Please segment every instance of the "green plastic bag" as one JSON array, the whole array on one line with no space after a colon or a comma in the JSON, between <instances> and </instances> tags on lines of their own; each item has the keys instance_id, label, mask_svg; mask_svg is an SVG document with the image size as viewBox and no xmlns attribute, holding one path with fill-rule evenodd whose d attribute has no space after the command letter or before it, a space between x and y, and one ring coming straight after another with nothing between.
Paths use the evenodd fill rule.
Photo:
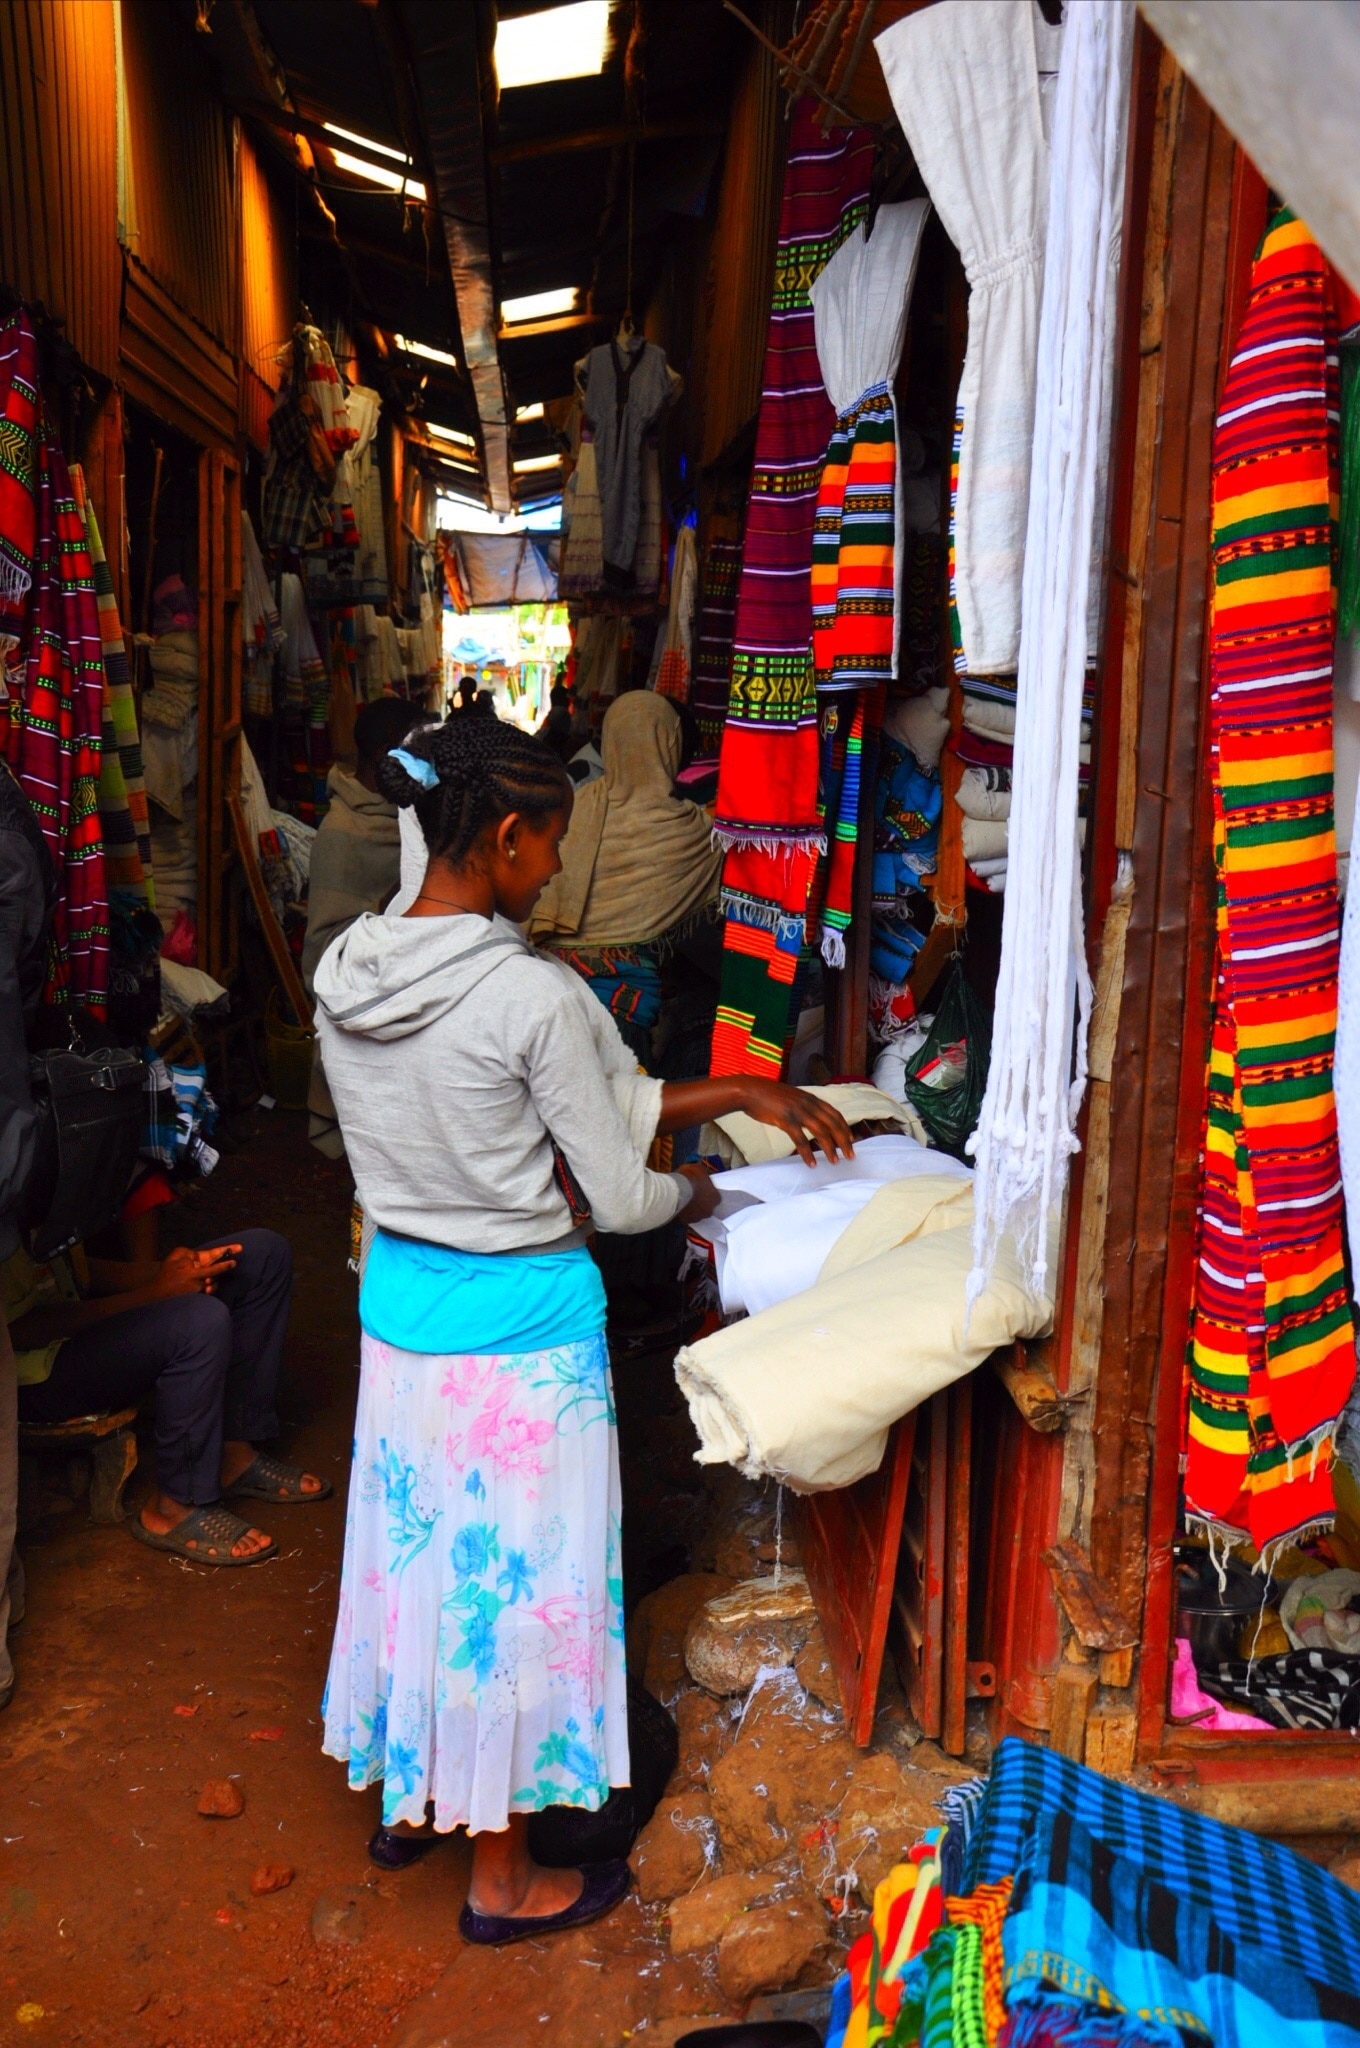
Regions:
<instances>
[{"instance_id":1,"label":"green plastic bag","mask_svg":"<svg viewBox=\"0 0 1360 2048\"><path fill-rule=\"evenodd\" d=\"M905 1067L906 1098L918 1114L933 1145L962 1160L966 1141L976 1126L987 1081L991 1042L991 1017L965 980L961 962L956 961L925 1041Z\"/></svg>"}]
</instances>

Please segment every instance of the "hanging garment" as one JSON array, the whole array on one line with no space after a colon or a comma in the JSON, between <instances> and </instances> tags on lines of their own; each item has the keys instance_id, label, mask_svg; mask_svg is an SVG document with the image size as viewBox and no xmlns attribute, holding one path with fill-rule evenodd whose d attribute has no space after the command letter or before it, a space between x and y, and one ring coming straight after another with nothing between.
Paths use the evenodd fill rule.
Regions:
<instances>
[{"instance_id":1,"label":"hanging garment","mask_svg":"<svg viewBox=\"0 0 1360 2048\"><path fill-rule=\"evenodd\" d=\"M602 556L605 580L625 588L633 582L642 520L642 441L678 393L679 381L660 348L635 335L624 342L614 340L592 349L577 370L585 420L593 439L600 510Z\"/></svg>"},{"instance_id":2,"label":"hanging garment","mask_svg":"<svg viewBox=\"0 0 1360 2048\"><path fill-rule=\"evenodd\" d=\"M284 644L285 636L249 513L242 509L242 597L241 608L243 647L242 708L251 715L267 717L273 714L273 674L276 655Z\"/></svg>"},{"instance_id":3,"label":"hanging garment","mask_svg":"<svg viewBox=\"0 0 1360 2048\"><path fill-rule=\"evenodd\" d=\"M30 587L21 601L17 665L7 668L8 722L3 749L46 838L60 876L54 927L63 962L62 981L74 999L102 1015L108 976L109 914L98 801L103 719L104 669L92 568L64 457L38 401L30 429L23 425L30 411L17 382L36 361L28 316L22 309L0 328L0 364L11 376L4 452L0 465L8 484L0 503L17 546L32 531ZM33 433L31 472L26 435Z\"/></svg>"},{"instance_id":4,"label":"hanging garment","mask_svg":"<svg viewBox=\"0 0 1360 2048\"><path fill-rule=\"evenodd\" d=\"M901 539L896 422L892 388L901 354L929 200L880 207L871 235L850 234L811 288L819 366L837 418L824 462L814 525L811 580L814 667L818 689L851 689L891 681L895 676L899 626Z\"/></svg>"},{"instance_id":5,"label":"hanging garment","mask_svg":"<svg viewBox=\"0 0 1360 2048\"><path fill-rule=\"evenodd\" d=\"M92 569L105 673L105 690L99 799L108 888L127 891L154 909L149 820L136 707L115 592L94 509L88 496L83 469L71 466L72 489L83 520Z\"/></svg>"},{"instance_id":6,"label":"hanging garment","mask_svg":"<svg viewBox=\"0 0 1360 2048\"><path fill-rule=\"evenodd\" d=\"M810 289L830 258L865 217L874 146L868 130L820 129L811 101L795 106L782 201L770 327L738 594L726 722L723 731L715 830L729 850L723 881L725 928L723 980L713 1044L713 1073L779 1073L792 1032L800 961L816 920L808 921L825 833L818 800L818 713L813 669L810 578L818 473L836 419L818 368Z\"/></svg>"},{"instance_id":7,"label":"hanging garment","mask_svg":"<svg viewBox=\"0 0 1360 2048\"><path fill-rule=\"evenodd\" d=\"M716 828L728 846L810 852L818 847L816 700L811 655L810 574L818 476L836 418L818 367L811 288L829 260L866 215L873 146L868 130L820 129L813 101L803 99L795 105L781 210L772 307L735 626L728 718L723 738Z\"/></svg>"},{"instance_id":8,"label":"hanging garment","mask_svg":"<svg viewBox=\"0 0 1360 2048\"><path fill-rule=\"evenodd\" d=\"M699 730L701 751L704 757L717 756L726 717L731 668L733 632L742 553L740 540L715 539L709 542L703 573L702 593L690 703Z\"/></svg>"},{"instance_id":9,"label":"hanging garment","mask_svg":"<svg viewBox=\"0 0 1360 2048\"><path fill-rule=\"evenodd\" d=\"M296 574L287 573L280 580L281 623L284 639L283 667L285 708L304 713L309 724L319 727L325 725L329 706L329 680L315 640L301 580Z\"/></svg>"},{"instance_id":10,"label":"hanging garment","mask_svg":"<svg viewBox=\"0 0 1360 2048\"><path fill-rule=\"evenodd\" d=\"M24 634L27 598L32 583L36 533L35 485L42 404L37 339L27 314L22 310L0 324L0 662L6 658Z\"/></svg>"},{"instance_id":11,"label":"hanging garment","mask_svg":"<svg viewBox=\"0 0 1360 2048\"><path fill-rule=\"evenodd\" d=\"M1025 629L1021 640L1002 948L986 1094L970 1146L978 1163L974 1269L969 1281L970 1301L985 1287L1003 1235L1013 1234L1034 1292L1046 1289L1048 1220L1064 1189L1086 1077L1086 1037L1091 997L1083 928L1078 810L1090 568L1094 545L1094 489L1101 430L1110 247L1122 211L1132 13L1128 0L1090 0L1068 15L1056 98L1024 580Z\"/></svg>"},{"instance_id":12,"label":"hanging garment","mask_svg":"<svg viewBox=\"0 0 1360 2048\"><path fill-rule=\"evenodd\" d=\"M690 697L694 623L697 594L697 554L695 528L689 524L681 527L676 537L671 576L670 600L665 629L658 641L660 652L654 687L661 694L681 703L688 703Z\"/></svg>"},{"instance_id":13,"label":"hanging garment","mask_svg":"<svg viewBox=\"0 0 1360 2048\"><path fill-rule=\"evenodd\" d=\"M1332 559L1338 393L1335 330L1327 266L1306 228L1285 209L1272 220L1253 265L1250 295L1220 403L1214 446L1214 583L1211 636L1215 841L1219 886L1214 1009L1189 1381L1186 1509L1194 1518L1246 1532L1264 1555L1282 1540L1331 1523L1333 1435L1354 1379L1355 1341L1346 1283L1332 1062L1337 1007L1338 917L1333 799L1333 657L1335 610Z\"/></svg>"},{"instance_id":14,"label":"hanging garment","mask_svg":"<svg viewBox=\"0 0 1360 2048\"><path fill-rule=\"evenodd\" d=\"M597 464L593 434L583 426L578 461L564 497L564 527L559 588L561 596L577 598L597 593L603 585L602 527Z\"/></svg>"},{"instance_id":15,"label":"hanging garment","mask_svg":"<svg viewBox=\"0 0 1360 2048\"><path fill-rule=\"evenodd\" d=\"M376 440L381 414L381 395L367 386L353 385L347 392L347 412L356 437L347 457L353 495L353 513L359 536L354 574L356 600L384 606L390 595L380 468L377 458Z\"/></svg>"},{"instance_id":16,"label":"hanging garment","mask_svg":"<svg viewBox=\"0 0 1360 2048\"><path fill-rule=\"evenodd\" d=\"M969 285L968 340L958 398L957 484L952 525L953 589L962 641L958 666L970 672L1014 671L1019 658L1022 584L1038 358L1048 167L1041 108L1033 8L1012 0L942 0L893 24L874 40L891 99L940 218L962 258Z\"/></svg>"},{"instance_id":17,"label":"hanging garment","mask_svg":"<svg viewBox=\"0 0 1360 2048\"><path fill-rule=\"evenodd\" d=\"M829 705L827 714L849 722L844 739L844 755L839 774L834 823L828 850L828 873L824 908L821 920L821 954L828 965L842 970L846 964L845 939L853 915L853 885L862 781L866 693L858 693L852 701Z\"/></svg>"},{"instance_id":18,"label":"hanging garment","mask_svg":"<svg viewBox=\"0 0 1360 2048\"><path fill-rule=\"evenodd\" d=\"M690 923L715 901L721 863L705 809L672 793L682 754L681 722L673 707L653 692L634 690L618 698L607 711L600 732L605 774L578 792L570 826L561 848L562 872L550 880L531 915L528 928L535 941L591 947L642 944Z\"/></svg>"}]
</instances>

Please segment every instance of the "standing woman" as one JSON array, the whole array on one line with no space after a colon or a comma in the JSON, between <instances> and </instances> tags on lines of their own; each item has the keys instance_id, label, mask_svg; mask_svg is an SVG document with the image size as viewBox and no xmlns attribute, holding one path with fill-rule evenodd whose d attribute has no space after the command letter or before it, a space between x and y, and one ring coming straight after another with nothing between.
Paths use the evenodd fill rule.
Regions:
<instances>
[{"instance_id":1,"label":"standing woman","mask_svg":"<svg viewBox=\"0 0 1360 2048\"><path fill-rule=\"evenodd\" d=\"M657 1131L736 1106L734 1082L667 1087L638 1073L607 1013L570 969L534 953L518 929L555 872L573 801L569 778L541 742L498 720L459 717L411 736L379 766L379 787L417 815L430 857L418 897L400 917L361 916L325 952L314 975L322 1052L364 1212L376 1227L361 1288L361 1377L340 1606L324 1711L326 1752L347 1763L352 1787L384 1781L383 1822L369 1852L390 1867L413 1860L436 1836L467 1825L475 1846L463 1937L493 1943L573 1925L607 1911L628 1889L626 1864L544 1870L528 1857L527 1814L553 1804L595 1809L628 1778L618 1464L601 1279L585 1245L588 1221L620 1234L652 1230L680 1213L709 1214L717 1197L703 1168L649 1172L643 1157ZM830 1150L848 1149L848 1132L825 1106L768 1083L741 1104L790 1128L809 1159L808 1129Z\"/></svg>"}]
</instances>

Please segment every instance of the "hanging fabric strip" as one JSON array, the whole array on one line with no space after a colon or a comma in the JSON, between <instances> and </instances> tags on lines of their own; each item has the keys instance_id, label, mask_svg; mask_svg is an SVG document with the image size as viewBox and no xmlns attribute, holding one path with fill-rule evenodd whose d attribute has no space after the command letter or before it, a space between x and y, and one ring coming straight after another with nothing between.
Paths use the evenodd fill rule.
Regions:
<instances>
[{"instance_id":1,"label":"hanging fabric strip","mask_svg":"<svg viewBox=\"0 0 1360 2048\"><path fill-rule=\"evenodd\" d=\"M869 130L818 127L814 103L804 98L795 105L781 211L772 306L737 610L728 714L722 749L716 828L727 845L779 853L786 848L815 849L818 843L816 705L811 654L810 568L819 471L836 418L819 371L810 290L826 263L866 215L874 144Z\"/></svg>"},{"instance_id":2,"label":"hanging fabric strip","mask_svg":"<svg viewBox=\"0 0 1360 2048\"><path fill-rule=\"evenodd\" d=\"M92 568L105 675L99 805L109 891L129 891L154 909L150 830L135 699L114 587L95 513L81 466L71 465L72 490L82 516Z\"/></svg>"},{"instance_id":3,"label":"hanging fabric strip","mask_svg":"<svg viewBox=\"0 0 1360 2048\"><path fill-rule=\"evenodd\" d=\"M844 757L835 806L835 819L828 850L825 906L821 919L821 953L827 964L840 970L846 966L845 937L852 919L854 873L860 806L865 718L864 698L861 694L852 703L831 704L830 717L849 720L843 743Z\"/></svg>"},{"instance_id":4,"label":"hanging fabric strip","mask_svg":"<svg viewBox=\"0 0 1360 2048\"><path fill-rule=\"evenodd\" d=\"M1111 251L1122 212L1132 10L1128 0L1088 0L1067 15L1055 107L1025 568L1002 944L987 1088L971 1148L977 1159L974 1264L967 1287L970 1306L986 1286L1003 1234L1014 1232L1023 1269L1036 1293L1046 1290L1049 1213L1063 1194L1086 1077L1086 1038L1091 996L1083 929L1078 811L1089 584L1103 410Z\"/></svg>"},{"instance_id":5,"label":"hanging fabric strip","mask_svg":"<svg viewBox=\"0 0 1360 2048\"><path fill-rule=\"evenodd\" d=\"M742 555L740 540L715 539L709 542L702 580L702 594L690 704L699 729L701 752L704 757L717 756L725 722L730 681L736 602Z\"/></svg>"},{"instance_id":6,"label":"hanging fabric strip","mask_svg":"<svg viewBox=\"0 0 1360 2048\"><path fill-rule=\"evenodd\" d=\"M1211 643L1215 840L1219 893L1214 1015L1187 1417L1186 1507L1193 1517L1248 1534L1260 1551L1330 1523L1332 1436L1354 1378L1354 1336L1345 1272L1333 1060L1337 1011L1338 915L1333 799L1334 537L1338 391L1335 327L1327 265L1308 230L1285 209L1273 219L1256 256L1245 315L1222 395L1214 443L1214 583Z\"/></svg>"}]
</instances>

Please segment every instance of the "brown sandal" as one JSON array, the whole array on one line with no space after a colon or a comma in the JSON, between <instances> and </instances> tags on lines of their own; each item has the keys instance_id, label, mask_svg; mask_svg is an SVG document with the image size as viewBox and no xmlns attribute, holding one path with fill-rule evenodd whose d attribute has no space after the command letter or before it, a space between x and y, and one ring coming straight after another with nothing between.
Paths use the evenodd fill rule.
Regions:
<instances>
[{"instance_id":1,"label":"brown sandal","mask_svg":"<svg viewBox=\"0 0 1360 2048\"><path fill-rule=\"evenodd\" d=\"M162 1534L150 1530L137 1514L128 1525L133 1536L148 1547L201 1563L219 1566L246 1566L263 1562L277 1555L278 1544L271 1539L266 1547L247 1556L233 1555L233 1546L255 1526L218 1504L195 1507L170 1531Z\"/></svg>"}]
</instances>

